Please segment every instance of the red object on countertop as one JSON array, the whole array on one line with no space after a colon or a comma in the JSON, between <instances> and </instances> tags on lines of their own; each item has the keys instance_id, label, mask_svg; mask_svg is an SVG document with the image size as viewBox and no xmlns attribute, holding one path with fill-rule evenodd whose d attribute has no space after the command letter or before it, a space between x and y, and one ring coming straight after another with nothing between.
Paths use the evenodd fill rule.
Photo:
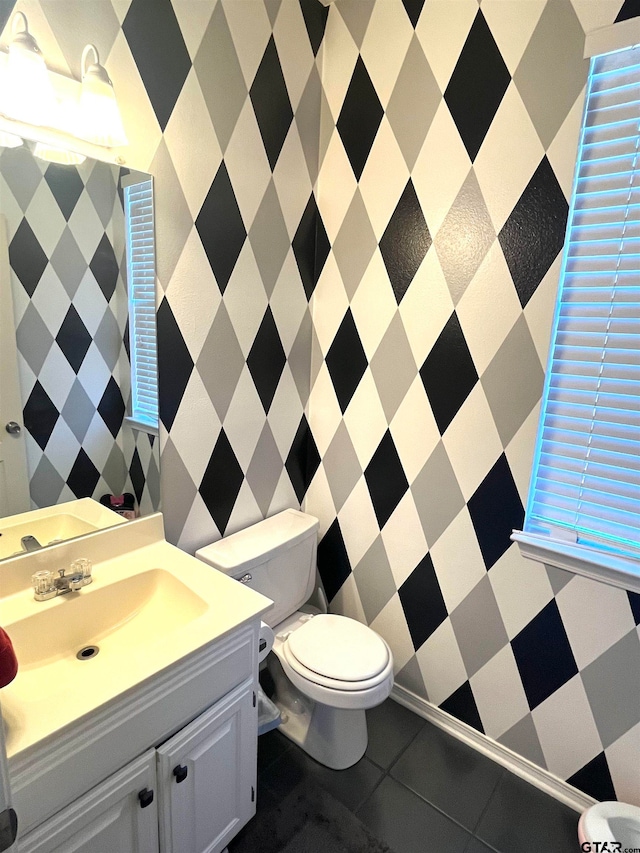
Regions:
<instances>
[{"instance_id":1,"label":"red object on countertop","mask_svg":"<svg viewBox=\"0 0 640 853\"><path fill-rule=\"evenodd\" d=\"M7 686L15 677L18 671L18 662L13 647L12 643L7 633L0 627L0 688Z\"/></svg>"}]
</instances>

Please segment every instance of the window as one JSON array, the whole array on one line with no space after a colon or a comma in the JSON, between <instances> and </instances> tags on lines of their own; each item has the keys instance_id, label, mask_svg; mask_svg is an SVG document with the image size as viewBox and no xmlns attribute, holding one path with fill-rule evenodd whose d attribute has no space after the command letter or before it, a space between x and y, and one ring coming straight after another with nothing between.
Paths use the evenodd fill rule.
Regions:
<instances>
[{"instance_id":1,"label":"window","mask_svg":"<svg viewBox=\"0 0 640 853\"><path fill-rule=\"evenodd\" d=\"M524 531L513 534L525 556L640 591L640 45L592 57L570 212Z\"/></svg>"},{"instance_id":2,"label":"window","mask_svg":"<svg viewBox=\"0 0 640 853\"><path fill-rule=\"evenodd\" d=\"M128 422L146 431L157 432L159 416L155 295L155 254L153 189L152 178L124 186L124 196L128 290L129 328L131 375L131 413Z\"/></svg>"}]
</instances>

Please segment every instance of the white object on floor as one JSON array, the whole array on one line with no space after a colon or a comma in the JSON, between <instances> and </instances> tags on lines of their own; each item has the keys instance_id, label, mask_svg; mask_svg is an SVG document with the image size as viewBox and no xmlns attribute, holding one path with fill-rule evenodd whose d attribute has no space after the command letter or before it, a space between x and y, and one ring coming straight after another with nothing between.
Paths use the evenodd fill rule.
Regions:
<instances>
[{"instance_id":1,"label":"white object on floor","mask_svg":"<svg viewBox=\"0 0 640 853\"><path fill-rule=\"evenodd\" d=\"M590 842L602 844L606 842L614 842L621 846L621 850L634 849L640 849L640 807L615 801L605 801L588 808L580 817L578 827L578 835L581 843Z\"/></svg>"},{"instance_id":2,"label":"white object on floor","mask_svg":"<svg viewBox=\"0 0 640 853\"><path fill-rule=\"evenodd\" d=\"M279 726L281 722L281 715L279 710L275 704L267 697L261 687L258 687L258 735L264 734Z\"/></svg>"}]
</instances>

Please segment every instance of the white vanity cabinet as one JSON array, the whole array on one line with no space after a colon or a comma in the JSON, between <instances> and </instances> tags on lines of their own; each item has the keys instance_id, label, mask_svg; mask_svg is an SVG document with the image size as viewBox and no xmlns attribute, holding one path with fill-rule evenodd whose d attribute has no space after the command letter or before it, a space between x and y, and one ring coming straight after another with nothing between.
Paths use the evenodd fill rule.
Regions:
<instances>
[{"instance_id":1,"label":"white vanity cabinet","mask_svg":"<svg viewBox=\"0 0 640 853\"><path fill-rule=\"evenodd\" d=\"M129 696L98 720L87 721L67 750L54 743L55 753L47 751L23 768L23 786L17 787L14 799L19 822L17 853L219 853L255 813L257 746L257 624L250 624L214 644L167 674L166 685ZM139 757L112 772L124 744L129 746L129 756L145 749ZM52 814L53 794L60 804ZM50 817L42 813L48 801ZM58 768L53 767L54 755L59 759Z\"/></svg>"},{"instance_id":2,"label":"white vanity cabinet","mask_svg":"<svg viewBox=\"0 0 640 853\"><path fill-rule=\"evenodd\" d=\"M257 750L257 686L260 619L273 602L166 542L160 513L84 536L80 548L77 539L3 561L0 597L0 622L12 638L21 667L15 680L2 690L1 709L11 803L18 819L17 853L218 853L253 815ZM35 571L69 565L81 554L93 563L93 583L81 592L36 602L29 581ZM82 652L92 646L98 651L87 657Z\"/></svg>"},{"instance_id":3,"label":"white vanity cabinet","mask_svg":"<svg viewBox=\"0 0 640 853\"><path fill-rule=\"evenodd\" d=\"M223 849L255 812L256 758L256 723L254 683L249 681L241 685L158 748L150 750L35 829L19 841L18 853L171 853L215 853Z\"/></svg>"}]
</instances>

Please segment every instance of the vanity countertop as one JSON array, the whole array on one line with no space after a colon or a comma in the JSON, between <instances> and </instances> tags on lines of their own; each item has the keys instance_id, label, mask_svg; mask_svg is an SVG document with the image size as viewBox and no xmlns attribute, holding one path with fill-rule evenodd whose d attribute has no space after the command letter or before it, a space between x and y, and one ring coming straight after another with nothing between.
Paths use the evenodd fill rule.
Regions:
<instances>
[{"instance_id":1,"label":"vanity countertop","mask_svg":"<svg viewBox=\"0 0 640 853\"><path fill-rule=\"evenodd\" d=\"M166 542L160 513L115 528L88 535L81 539L10 559L0 564L0 623L13 640L20 666L17 678L2 691L1 704L9 761L62 732L116 698L139 687L162 672L266 612L273 602ZM40 602L34 601L29 579L35 571L67 565L80 556L93 561L93 582L79 591ZM75 654L89 645L99 646L99 653L78 659Z\"/></svg>"}]
</instances>

